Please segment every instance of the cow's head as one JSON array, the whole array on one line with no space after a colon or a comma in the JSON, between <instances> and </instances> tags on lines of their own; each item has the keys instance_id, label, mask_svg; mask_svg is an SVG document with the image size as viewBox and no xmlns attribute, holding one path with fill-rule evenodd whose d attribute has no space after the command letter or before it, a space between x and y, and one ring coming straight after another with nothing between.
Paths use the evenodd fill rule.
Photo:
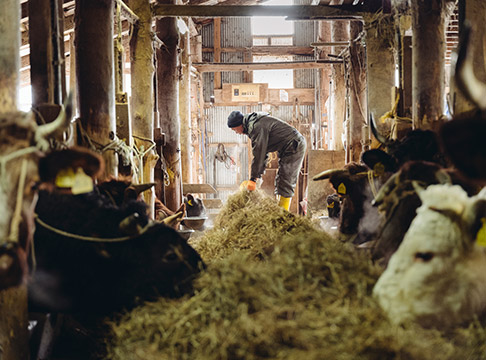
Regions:
<instances>
[{"instance_id":1,"label":"cow's head","mask_svg":"<svg viewBox=\"0 0 486 360\"><path fill-rule=\"evenodd\" d=\"M378 161L388 166L389 171L395 171L407 161L421 160L425 161L443 163L438 137L436 133L431 130L424 130L420 129L410 130L402 137L396 140L392 140L386 137L379 132L375 123L374 117L370 115L370 123L372 131L375 137L383 146L384 150L369 150L363 154L363 161L372 169L374 164L369 165L368 161Z\"/></svg>"},{"instance_id":2,"label":"cow's head","mask_svg":"<svg viewBox=\"0 0 486 360\"><path fill-rule=\"evenodd\" d=\"M0 219L0 290L20 284L26 273L26 259L33 228L32 211L35 200L34 186L37 179L37 167L39 155L50 147L48 138L63 130L70 124L72 113L71 97L69 97L66 107L60 111L59 115L55 121L38 127L32 113L14 112L0 115L0 176L0 211L2 215Z\"/></svg>"},{"instance_id":3,"label":"cow's head","mask_svg":"<svg viewBox=\"0 0 486 360\"><path fill-rule=\"evenodd\" d=\"M486 204L483 193L470 198L463 189L456 185L431 185L425 190L415 185L422 203L398 250L393 254L387 268L378 281L373 291L383 309L389 314L392 321L399 323L410 320L418 322L427 327L445 327L459 324L481 314L485 309L486 285L485 287L486 259L484 253L475 243L486 243Z\"/></svg>"}]
</instances>

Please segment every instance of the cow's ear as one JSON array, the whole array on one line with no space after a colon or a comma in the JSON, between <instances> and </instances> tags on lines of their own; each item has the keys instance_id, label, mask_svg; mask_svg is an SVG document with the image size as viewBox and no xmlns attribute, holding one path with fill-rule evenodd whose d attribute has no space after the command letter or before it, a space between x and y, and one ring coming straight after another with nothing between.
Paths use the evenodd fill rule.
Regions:
<instances>
[{"instance_id":1,"label":"cow's ear","mask_svg":"<svg viewBox=\"0 0 486 360\"><path fill-rule=\"evenodd\" d=\"M383 172L394 172L398 170L398 166L396 160L391 156L384 151L379 149L373 149L364 152L361 157L361 161L365 164L371 169L378 173Z\"/></svg>"},{"instance_id":2,"label":"cow's ear","mask_svg":"<svg viewBox=\"0 0 486 360\"><path fill-rule=\"evenodd\" d=\"M472 233L472 238L476 244L482 247L486 247L486 199L479 199L473 204L471 211L473 217L473 221L470 227L471 235Z\"/></svg>"}]
</instances>

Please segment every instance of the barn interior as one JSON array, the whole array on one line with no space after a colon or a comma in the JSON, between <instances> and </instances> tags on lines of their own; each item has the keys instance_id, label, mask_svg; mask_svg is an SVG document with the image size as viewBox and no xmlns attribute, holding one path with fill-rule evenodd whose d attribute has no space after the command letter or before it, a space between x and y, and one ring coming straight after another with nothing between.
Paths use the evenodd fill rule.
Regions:
<instances>
[{"instance_id":1,"label":"barn interior","mask_svg":"<svg viewBox=\"0 0 486 360\"><path fill-rule=\"evenodd\" d=\"M186 226L177 227L181 235L186 231L202 244L193 244L208 264L230 258L201 280L194 300L159 300L168 313L162 320L156 310L138 309L139 314L130 314L113 325L108 358L118 359L166 359L361 358L366 359L435 358L429 344L447 353L443 359L453 359L465 349L486 360L480 340L486 338L486 332L476 319L456 332L452 340L418 327L397 330L393 336L385 333L389 323L374 304L371 312L349 315L357 329L361 319L364 323L380 322L375 333L372 326L363 332L375 342L354 353L337 346L324 353L316 341L339 342L345 333L334 329L348 326L343 322L321 324L330 331L321 337L308 331L308 339L298 337L304 332L296 315L301 309L275 301L278 310L268 315L291 322L280 325L265 339L265 329L247 326L240 315L230 333L247 341L244 346L226 339L224 345L217 340L224 335L214 328L231 329L217 315L199 319L215 302L203 298L204 290L224 271L232 274L231 263L241 274L249 264L248 276L262 271L277 277L277 270L292 267L293 254L269 267L268 254L295 227L309 229L312 221L327 229L329 216L327 197L336 192L330 181L312 181L322 171L362 162L363 152L383 146L382 138L397 142L413 129L437 132L456 115L475 113L479 104L454 81L455 51L468 23L472 25L471 54L474 73L479 81L486 80L484 32L486 4L481 0L155 0L4 0L0 18L0 114L33 110L38 125L54 122L71 93L74 116L70 128L50 143L55 150L74 147L86 148L102 157L105 166L97 181L121 177L135 184L155 184L142 194L152 220L157 217L157 201L176 214L190 194L201 200L206 212L191 217L183 213ZM235 134L227 125L228 115L236 109L245 114L262 111L295 127L306 138L307 150L287 216L275 206L274 185L279 166L277 153L270 154L256 200L241 190L241 184L250 178L253 148L247 136ZM44 318L41 338L33 351L29 343L27 295L25 285L0 292L0 342L0 359L49 358L62 325L55 314ZM362 302L361 291L367 296L383 269L367 262L366 250L325 248L330 253L360 254L356 269L338 254L325 261L340 261L344 272L352 287L360 288L353 281L366 284L355 297ZM142 318L152 318L174 327L172 337L188 338L187 342L167 340L170 333L158 327L150 336L152 343L131 344L129 334L145 331ZM292 222L281 229L266 227L247 230L253 212L270 224ZM250 258L236 259L232 248L223 251L219 246L230 239L238 250L250 250ZM338 299L348 307L328 314L340 319L352 313L353 300ZM202 338L196 334L202 323L215 321L206 331L216 334ZM430 343L397 341L406 336L430 339ZM220 307L246 305L245 300L235 297L234 304L221 302ZM303 305L312 294L299 294L295 284L295 295ZM250 287L257 283L247 279L240 285ZM239 222L224 222L223 217L239 218ZM319 297L307 305L318 309ZM226 290L206 296L228 296ZM255 258L264 259L265 265L254 265ZM232 235L243 229L253 235ZM298 252L298 246L288 241L287 246ZM330 310L338 300L325 302ZM275 217L264 218L265 208ZM253 291L265 293L265 284ZM330 293L343 290L338 283ZM304 313L310 323L314 314ZM264 328L264 313L258 315ZM416 346L414 351L404 350L409 346ZM311 258L311 251L301 256Z\"/></svg>"}]
</instances>

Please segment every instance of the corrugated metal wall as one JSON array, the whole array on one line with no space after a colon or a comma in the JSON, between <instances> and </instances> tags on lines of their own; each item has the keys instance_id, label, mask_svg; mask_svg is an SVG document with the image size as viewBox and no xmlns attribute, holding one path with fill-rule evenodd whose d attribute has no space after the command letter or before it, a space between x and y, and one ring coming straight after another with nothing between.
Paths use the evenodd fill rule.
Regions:
<instances>
[{"instance_id":1,"label":"corrugated metal wall","mask_svg":"<svg viewBox=\"0 0 486 360\"><path fill-rule=\"evenodd\" d=\"M291 121L294 115L294 106L291 105L287 106L272 106L270 111L271 115L287 122ZM299 105L296 111L301 113L304 118L309 118L311 114L314 110L314 105Z\"/></svg>"},{"instance_id":2,"label":"corrugated metal wall","mask_svg":"<svg viewBox=\"0 0 486 360\"><path fill-rule=\"evenodd\" d=\"M315 69L294 69L294 88L315 88L316 71ZM303 61L314 60L314 57L311 55L308 56L304 55L295 55L294 58L295 61Z\"/></svg>"},{"instance_id":3,"label":"corrugated metal wall","mask_svg":"<svg viewBox=\"0 0 486 360\"><path fill-rule=\"evenodd\" d=\"M229 72L222 72L222 83L240 83L244 82L244 77L242 71L233 71ZM233 53L225 52L227 53L222 53L221 57L221 61L225 63L240 63L244 62L244 54L240 52L231 52Z\"/></svg>"},{"instance_id":4,"label":"corrugated metal wall","mask_svg":"<svg viewBox=\"0 0 486 360\"><path fill-rule=\"evenodd\" d=\"M237 48L251 47L252 45L251 22L251 18L246 17L244 18L223 18L221 25L221 47L226 48L232 47Z\"/></svg>"}]
</instances>

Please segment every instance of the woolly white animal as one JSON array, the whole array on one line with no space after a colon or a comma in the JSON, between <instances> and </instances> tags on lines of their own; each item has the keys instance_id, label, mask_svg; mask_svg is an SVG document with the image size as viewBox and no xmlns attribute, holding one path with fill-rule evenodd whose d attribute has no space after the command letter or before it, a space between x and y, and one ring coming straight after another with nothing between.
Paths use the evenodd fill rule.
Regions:
<instances>
[{"instance_id":1,"label":"woolly white animal","mask_svg":"<svg viewBox=\"0 0 486 360\"><path fill-rule=\"evenodd\" d=\"M391 321L397 324L414 321L425 327L444 328L469 321L476 315L481 316L486 311L486 230L486 188L470 199L460 186L444 185L431 185L426 190L417 188L422 204L399 248L392 256L387 268L377 282L372 293L381 306L387 313Z\"/></svg>"}]
</instances>

